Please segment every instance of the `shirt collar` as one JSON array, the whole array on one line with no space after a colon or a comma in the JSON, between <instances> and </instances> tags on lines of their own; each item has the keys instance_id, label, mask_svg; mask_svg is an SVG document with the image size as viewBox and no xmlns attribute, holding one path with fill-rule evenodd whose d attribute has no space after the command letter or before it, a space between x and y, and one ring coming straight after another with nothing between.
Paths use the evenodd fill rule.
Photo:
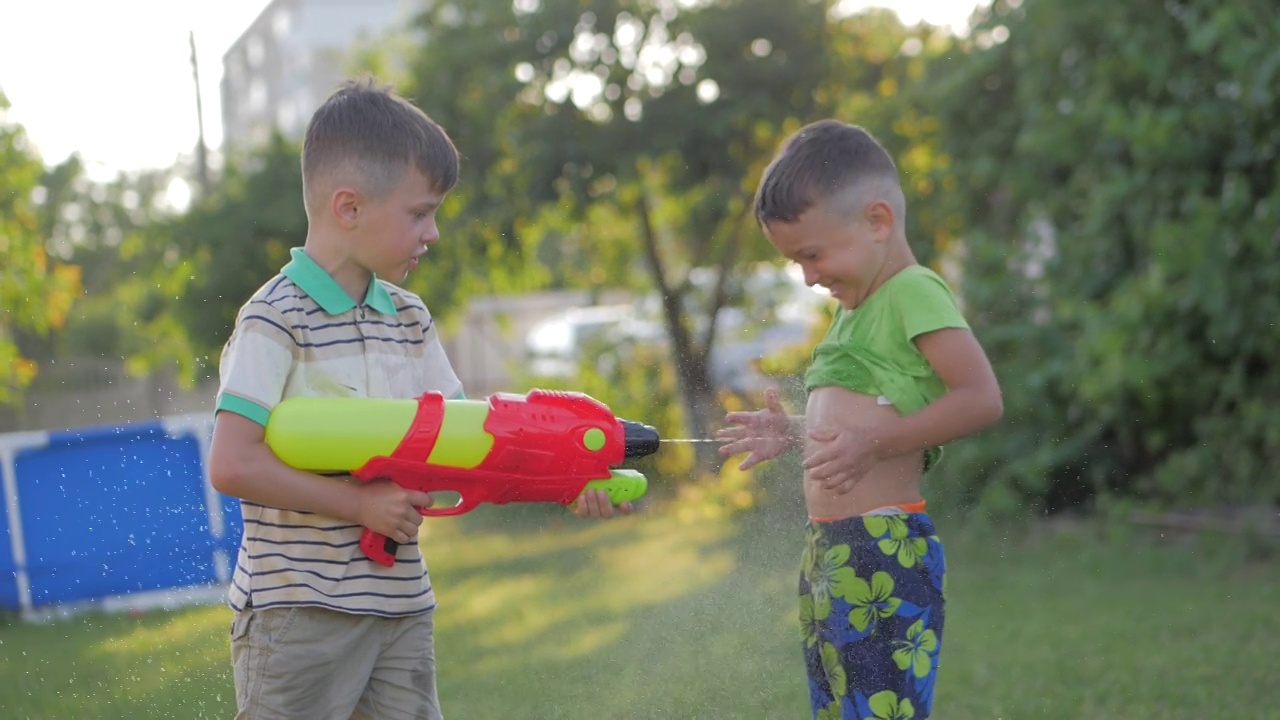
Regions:
<instances>
[{"instance_id":1,"label":"shirt collar","mask_svg":"<svg viewBox=\"0 0 1280 720\"><path fill-rule=\"evenodd\" d=\"M291 260L281 270L282 274L293 282L313 299L328 315L338 315L349 311L357 305L329 274L307 255L301 247L291 248ZM389 293L378 280L376 276L372 276L365 296L361 304L385 315L394 315L396 311L394 303Z\"/></svg>"}]
</instances>

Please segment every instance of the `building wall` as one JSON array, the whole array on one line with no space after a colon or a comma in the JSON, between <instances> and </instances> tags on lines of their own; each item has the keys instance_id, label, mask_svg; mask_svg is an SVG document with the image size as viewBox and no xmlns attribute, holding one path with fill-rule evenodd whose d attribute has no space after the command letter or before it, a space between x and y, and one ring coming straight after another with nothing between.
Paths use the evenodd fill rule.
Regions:
<instances>
[{"instance_id":1,"label":"building wall","mask_svg":"<svg viewBox=\"0 0 1280 720\"><path fill-rule=\"evenodd\" d=\"M373 38L408 25L412 4L404 0L273 0L223 56L223 75L220 85L224 151L263 145L276 127L289 139L301 138L309 116L346 76L350 49L360 40Z\"/></svg>"}]
</instances>

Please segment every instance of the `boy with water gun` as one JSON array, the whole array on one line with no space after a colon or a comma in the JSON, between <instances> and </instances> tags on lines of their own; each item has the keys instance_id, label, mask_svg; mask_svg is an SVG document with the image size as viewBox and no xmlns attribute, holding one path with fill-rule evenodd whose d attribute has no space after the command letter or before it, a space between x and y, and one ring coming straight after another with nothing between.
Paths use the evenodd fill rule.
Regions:
<instances>
[{"instance_id":1,"label":"boy with water gun","mask_svg":"<svg viewBox=\"0 0 1280 720\"><path fill-rule=\"evenodd\" d=\"M215 489L240 499L245 527L228 596L233 611L231 646L239 718L442 717L437 696L433 635L435 594L415 537L433 498L422 486L388 480L421 444L393 447L379 464L323 468L339 472L365 469L360 480L293 467L281 460L267 442L267 427L278 408L296 400L314 398L416 400L425 396L461 401L464 391L444 352L430 313L417 295L398 287L439 237L435 214L458 179L458 153L445 131L417 107L370 81L343 86L316 111L307 127L301 156L308 229L304 247L293 249L291 261L244 304L222 355L209 473ZM605 491L591 488L574 505L579 516L603 518L632 509L624 502L616 508ZM348 416L339 429L358 435L368 420ZM617 438L604 438L612 458L618 454ZM289 422L276 434L289 446Z\"/></svg>"}]
</instances>

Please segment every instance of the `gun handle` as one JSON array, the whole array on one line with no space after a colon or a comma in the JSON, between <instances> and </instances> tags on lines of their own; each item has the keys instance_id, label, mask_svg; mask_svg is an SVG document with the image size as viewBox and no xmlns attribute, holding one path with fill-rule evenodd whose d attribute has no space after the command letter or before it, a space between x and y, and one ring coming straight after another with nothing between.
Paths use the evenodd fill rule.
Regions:
<instances>
[{"instance_id":1,"label":"gun handle","mask_svg":"<svg viewBox=\"0 0 1280 720\"><path fill-rule=\"evenodd\" d=\"M378 534L366 527L361 534L360 547L367 557L384 566L391 567L395 562L396 555L401 544L384 535ZM470 501L464 495L457 504L443 508L432 507L428 508L421 507L417 508L418 512L425 517L453 516L463 514L473 509L478 505L478 501Z\"/></svg>"},{"instance_id":2,"label":"gun handle","mask_svg":"<svg viewBox=\"0 0 1280 720\"><path fill-rule=\"evenodd\" d=\"M360 547L367 557L381 565L388 567L394 566L395 557L400 544L365 527L360 540Z\"/></svg>"}]
</instances>

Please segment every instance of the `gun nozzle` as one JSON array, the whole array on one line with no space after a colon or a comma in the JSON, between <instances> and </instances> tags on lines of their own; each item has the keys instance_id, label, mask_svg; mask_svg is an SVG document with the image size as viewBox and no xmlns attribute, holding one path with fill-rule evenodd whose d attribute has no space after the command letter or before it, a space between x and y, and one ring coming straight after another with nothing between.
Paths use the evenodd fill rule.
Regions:
<instances>
[{"instance_id":1,"label":"gun nozzle","mask_svg":"<svg viewBox=\"0 0 1280 720\"><path fill-rule=\"evenodd\" d=\"M620 419L624 433L625 458L643 457L657 452L660 446L660 436L655 428L638 422Z\"/></svg>"}]
</instances>

